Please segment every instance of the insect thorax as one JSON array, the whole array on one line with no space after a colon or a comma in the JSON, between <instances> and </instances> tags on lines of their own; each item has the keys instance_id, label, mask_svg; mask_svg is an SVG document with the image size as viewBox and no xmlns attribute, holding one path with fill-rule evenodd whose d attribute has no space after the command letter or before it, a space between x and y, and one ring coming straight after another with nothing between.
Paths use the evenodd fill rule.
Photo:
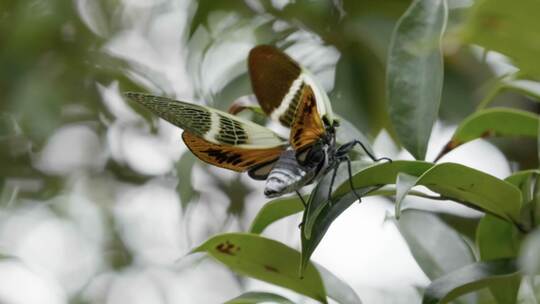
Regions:
<instances>
[{"instance_id":1,"label":"insect thorax","mask_svg":"<svg viewBox=\"0 0 540 304\"><path fill-rule=\"evenodd\" d=\"M304 186L309 184L319 179L327 170L331 161L333 153L335 153L335 145L333 140L329 142L321 140L306 151L301 152L297 154L291 147L283 152L268 176L264 192L267 197L276 197L298 190ZM303 160L299 161L300 157Z\"/></svg>"}]
</instances>

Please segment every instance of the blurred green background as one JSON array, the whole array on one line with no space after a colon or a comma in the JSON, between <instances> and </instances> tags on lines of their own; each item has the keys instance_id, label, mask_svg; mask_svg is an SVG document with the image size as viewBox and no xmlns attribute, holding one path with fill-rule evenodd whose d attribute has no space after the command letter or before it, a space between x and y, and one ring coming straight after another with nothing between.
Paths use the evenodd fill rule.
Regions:
<instances>
[{"instance_id":1,"label":"blurred green background","mask_svg":"<svg viewBox=\"0 0 540 304\"><path fill-rule=\"evenodd\" d=\"M205 104L224 109L237 98L251 93L245 60L250 48L261 43L277 45L312 71L328 92L335 111L373 139L384 137L375 147L381 155L395 150L385 102L386 57L393 26L411 2L396 0L271 1L261 0L230 1L108 0L1 0L0 7L0 252L8 258L0 266L0 286L0 303L217 303L233 296L252 284L213 264L207 265L198 260L177 262L190 248L218 231L244 229L263 202L261 184L250 181L246 177L205 166L186 151L178 130L121 97L123 91L141 91ZM467 17L470 1L449 0L449 22L444 41L445 79L438 128L447 130L471 113L492 88L496 79L514 68L501 56L484 56L481 49L461 44L460 28ZM510 166L528 168L537 166L536 142L524 139L492 140L508 157ZM387 303L409 303L419 298L414 285L425 283L418 269L412 267L409 291L396 297L391 286L368 286L373 294L370 299L395 298ZM494 103L538 111L538 104L512 92L497 95ZM431 160L451 133L447 131L431 139L438 143L428 155Z\"/></svg>"}]
</instances>

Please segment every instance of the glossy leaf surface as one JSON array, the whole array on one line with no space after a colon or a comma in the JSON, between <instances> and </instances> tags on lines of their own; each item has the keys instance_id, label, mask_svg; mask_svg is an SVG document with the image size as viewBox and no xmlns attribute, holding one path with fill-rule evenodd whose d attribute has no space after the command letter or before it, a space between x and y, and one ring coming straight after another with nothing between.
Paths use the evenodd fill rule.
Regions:
<instances>
[{"instance_id":1,"label":"glossy leaf surface","mask_svg":"<svg viewBox=\"0 0 540 304\"><path fill-rule=\"evenodd\" d=\"M279 242L253 234L237 233L227 233L214 236L195 249L191 252L205 252L237 273L290 289L324 303L326 303L326 293L321 276L313 264L307 263L301 278L298 271L300 263L300 253L293 249Z\"/></svg>"},{"instance_id":2,"label":"glossy leaf surface","mask_svg":"<svg viewBox=\"0 0 540 304\"><path fill-rule=\"evenodd\" d=\"M440 158L447 153L459 146L470 141L480 138L511 136L519 136L536 138L538 134L539 122L538 115L525 111L506 108L491 108L476 112L463 121L458 127L449 143L447 143L436 159Z\"/></svg>"},{"instance_id":3,"label":"glossy leaf surface","mask_svg":"<svg viewBox=\"0 0 540 304\"><path fill-rule=\"evenodd\" d=\"M502 259L486 262L479 262L466 266L435 280L426 288L423 299L423 304L447 303L460 296L489 286L493 283L501 280L516 274L517 268L515 260L511 259Z\"/></svg>"},{"instance_id":4,"label":"glossy leaf surface","mask_svg":"<svg viewBox=\"0 0 540 304\"><path fill-rule=\"evenodd\" d=\"M400 141L407 150L417 159L425 159L428 143L433 125L437 117L441 98L444 73L440 41L445 28L447 17L447 6L445 0L415 0L400 19L395 29L390 46L387 71L387 94L391 120Z\"/></svg>"}]
</instances>

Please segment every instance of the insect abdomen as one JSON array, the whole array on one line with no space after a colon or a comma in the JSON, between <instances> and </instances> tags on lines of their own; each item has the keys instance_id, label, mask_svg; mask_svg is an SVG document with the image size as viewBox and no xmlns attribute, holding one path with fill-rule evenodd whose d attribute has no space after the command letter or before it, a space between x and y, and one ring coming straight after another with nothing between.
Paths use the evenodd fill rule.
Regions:
<instances>
[{"instance_id":1,"label":"insect abdomen","mask_svg":"<svg viewBox=\"0 0 540 304\"><path fill-rule=\"evenodd\" d=\"M267 197L276 197L297 190L311 181L313 174L297 162L295 155L295 151L290 148L284 151L268 176L264 192Z\"/></svg>"}]
</instances>

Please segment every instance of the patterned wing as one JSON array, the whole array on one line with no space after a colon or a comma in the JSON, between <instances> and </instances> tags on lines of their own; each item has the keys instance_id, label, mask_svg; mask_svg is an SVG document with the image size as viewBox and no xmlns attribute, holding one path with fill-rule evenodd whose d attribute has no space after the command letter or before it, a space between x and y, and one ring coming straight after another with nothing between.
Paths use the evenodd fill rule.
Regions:
<instances>
[{"instance_id":1,"label":"patterned wing","mask_svg":"<svg viewBox=\"0 0 540 304\"><path fill-rule=\"evenodd\" d=\"M210 143L220 145L228 145L241 148L250 149L270 149L284 145L286 142L276 134L270 130L262 126L249 121L215 109L194 104L174 100L167 98L138 93L129 92L124 94L131 99L145 106L155 114L173 124L183 129L193 135L201 138Z\"/></svg>"},{"instance_id":2,"label":"patterned wing","mask_svg":"<svg viewBox=\"0 0 540 304\"><path fill-rule=\"evenodd\" d=\"M319 114L326 116L330 123L333 121L332 112L328 98L325 92L316 83L314 79L308 71L303 68L285 53L274 47L266 45L261 45L251 49L248 60L248 68L253 90L263 110L269 117L287 127L291 126L294 120L299 103L300 98L305 86L312 86L314 94L316 98Z\"/></svg>"},{"instance_id":3,"label":"patterned wing","mask_svg":"<svg viewBox=\"0 0 540 304\"><path fill-rule=\"evenodd\" d=\"M320 115L318 111L316 99L313 91L310 86L305 86L301 94L300 101L296 116L291 127L290 143L294 150L298 152L301 152L315 144L319 139L325 135L326 131Z\"/></svg>"},{"instance_id":4,"label":"patterned wing","mask_svg":"<svg viewBox=\"0 0 540 304\"><path fill-rule=\"evenodd\" d=\"M273 166L273 163L279 158L280 154L284 151L285 147L281 146L267 149L247 149L236 146L223 144L215 144L187 131L181 135L187 147L200 159L210 164L239 172L250 171L250 176L256 179L265 179Z\"/></svg>"}]
</instances>

